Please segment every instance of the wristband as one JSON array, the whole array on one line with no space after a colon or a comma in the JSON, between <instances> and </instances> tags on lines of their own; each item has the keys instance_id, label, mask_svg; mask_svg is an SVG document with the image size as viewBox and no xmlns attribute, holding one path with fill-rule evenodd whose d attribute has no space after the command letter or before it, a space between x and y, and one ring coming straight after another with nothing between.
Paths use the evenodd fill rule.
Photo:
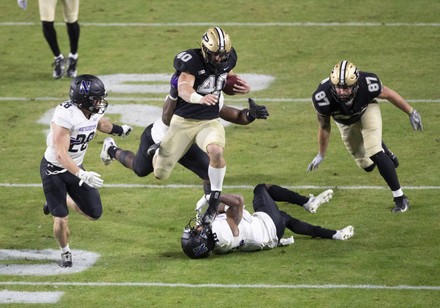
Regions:
<instances>
[{"instance_id":1,"label":"wristband","mask_svg":"<svg viewBox=\"0 0 440 308\"><path fill-rule=\"evenodd\" d=\"M112 129L110 133L110 134L115 135L121 136L123 133L123 128L121 126L114 124L113 123Z\"/></svg>"},{"instance_id":2,"label":"wristband","mask_svg":"<svg viewBox=\"0 0 440 308\"><path fill-rule=\"evenodd\" d=\"M246 113L247 120L250 122L253 122L255 119L256 118L251 115L249 109Z\"/></svg>"},{"instance_id":3,"label":"wristband","mask_svg":"<svg viewBox=\"0 0 440 308\"><path fill-rule=\"evenodd\" d=\"M204 97L196 92L193 92L190 96L190 103L199 104L200 104L200 103L202 99Z\"/></svg>"}]
</instances>

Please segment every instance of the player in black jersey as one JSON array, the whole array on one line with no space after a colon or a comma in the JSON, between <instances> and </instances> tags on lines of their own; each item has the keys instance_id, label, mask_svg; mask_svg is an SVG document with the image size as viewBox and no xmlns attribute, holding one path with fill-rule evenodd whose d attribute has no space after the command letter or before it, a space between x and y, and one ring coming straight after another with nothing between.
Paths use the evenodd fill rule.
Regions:
<instances>
[{"instance_id":1,"label":"player in black jersey","mask_svg":"<svg viewBox=\"0 0 440 308\"><path fill-rule=\"evenodd\" d=\"M146 127L141 135L138 149L136 154L129 150L118 147L113 138L109 137L105 138L100 156L105 165L109 165L114 160L118 161L127 168L132 170L138 177L145 177L154 172L152 161L152 156L148 153L161 142L163 137L169 128L169 124L176 106L177 96L177 80L176 75L172 75L170 91L165 100L163 110L162 117ZM192 144L186 153L179 159L178 163L194 173L203 180L204 195L209 195L211 191L209 177L208 178L209 159L206 153L199 148L196 144ZM240 109L224 104L220 111L220 118L231 123L242 125L247 125L251 123L256 119L266 119L269 115L265 106L256 104L254 99L248 98L249 108ZM224 99L221 95L220 102Z\"/></svg>"},{"instance_id":2,"label":"player in black jersey","mask_svg":"<svg viewBox=\"0 0 440 308\"><path fill-rule=\"evenodd\" d=\"M210 225L215 216L226 170L226 164L223 156L225 144L225 131L219 120L219 113L222 107L219 103L220 94L225 84L228 74L233 74L232 71L237 62L237 54L232 45L229 35L220 28L214 27L209 29L202 35L201 48L188 50L178 53L174 59L174 66L178 79L178 96L174 114L170 122L170 129L165 135L153 159L155 177L159 179L167 179L178 160L183 156L192 144L196 143L201 149L207 153L209 160L208 174L211 187L209 206L202 219L204 225ZM236 93L245 94L250 91L250 86L242 80L237 89Z\"/></svg>"},{"instance_id":3,"label":"player in black jersey","mask_svg":"<svg viewBox=\"0 0 440 308\"><path fill-rule=\"evenodd\" d=\"M383 85L376 74L360 71L352 62L344 60L335 65L328 78L324 79L313 94L312 98L319 124L318 139L319 149L317 155L309 165L307 171L311 171L317 168L324 158L328 147L331 128L330 117L333 118L340 131L342 140L358 166L368 172L372 171L376 165L380 173L392 191L395 204L392 212L396 213L408 211L409 203L401 188L396 171L398 164L397 158L385 145L382 141L382 120L379 106L376 98L386 99L398 108L409 115L409 119L414 130L424 131L420 114L405 101L398 93Z\"/></svg>"}]
</instances>

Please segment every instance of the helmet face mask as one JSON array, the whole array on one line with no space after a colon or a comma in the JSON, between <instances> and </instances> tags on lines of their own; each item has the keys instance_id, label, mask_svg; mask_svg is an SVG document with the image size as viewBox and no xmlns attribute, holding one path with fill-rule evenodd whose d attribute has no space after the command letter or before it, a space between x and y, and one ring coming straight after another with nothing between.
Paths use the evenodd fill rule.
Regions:
<instances>
[{"instance_id":1,"label":"helmet face mask","mask_svg":"<svg viewBox=\"0 0 440 308\"><path fill-rule=\"evenodd\" d=\"M356 66L352 62L344 60L335 65L330 74L330 81L332 85L332 92L334 96L338 102L346 104L350 104L354 98L356 94L359 87L358 80L359 82L359 72Z\"/></svg>"},{"instance_id":2,"label":"helmet face mask","mask_svg":"<svg viewBox=\"0 0 440 308\"><path fill-rule=\"evenodd\" d=\"M229 35L220 28L216 27L210 28L202 35L201 44L202 54L206 63L210 63L212 65L217 68L221 68L228 62L232 48L232 44Z\"/></svg>"},{"instance_id":3,"label":"helmet face mask","mask_svg":"<svg viewBox=\"0 0 440 308\"><path fill-rule=\"evenodd\" d=\"M87 74L78 76L71 81L70 88L70 101L74 104L80 109L87 112L100 114L104 113L108 106L108 102L104 99L107 95L107 92L103 83L99 78L93 75L88 75Z\"/></svg>"},{"instance_id":4,"label":"helmet face mask","mask_svg":"<svg viewBox=\"0 0 440 308\"><path fill-rule=\"evenodd\" d=\"M209 228L205 228L198 224L191 226L191 223L197 219L193 218L189 222L185 228L181 238L181 243L182 249L187 256L193 259L197 259L204 258L208 257L210 253L214 248L216 240L216 234L212 234L212 232Z\"/></svg>"}]
</instances>

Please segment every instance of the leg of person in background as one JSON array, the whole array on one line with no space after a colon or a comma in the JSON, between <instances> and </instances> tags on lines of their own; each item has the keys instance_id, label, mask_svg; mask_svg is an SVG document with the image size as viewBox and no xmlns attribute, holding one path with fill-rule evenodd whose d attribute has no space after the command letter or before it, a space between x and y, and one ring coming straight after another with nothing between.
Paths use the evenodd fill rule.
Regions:
<instances>
[{"instance_id":1,"label":"leg of person in background","mask_svg":"<svg viewBox=\"0 0 440 308\"><path fill-rule=\"evenodd\" d=\"M79 23L76 21L72 23L66 23L68 35L69 36L70 48L70 52L67 60L66 69L66 76L72 78L76 77L77 73L78 53L78 48L80 32L80 28Z\"/></svg>"},{"instance_id":2,"label":"leg of person in background","mask_svg":"<svg viewBox=\"0 0 440 308\"><path fill-rule=\"evenodd\" d=\"M59 48L56 31L54 25L54 21L42 21L43 34L54 56L53 71L53 78L58 79L62 77L64 73L64 63L65 65L64 57Z\"/></svg>"}]
</instances>

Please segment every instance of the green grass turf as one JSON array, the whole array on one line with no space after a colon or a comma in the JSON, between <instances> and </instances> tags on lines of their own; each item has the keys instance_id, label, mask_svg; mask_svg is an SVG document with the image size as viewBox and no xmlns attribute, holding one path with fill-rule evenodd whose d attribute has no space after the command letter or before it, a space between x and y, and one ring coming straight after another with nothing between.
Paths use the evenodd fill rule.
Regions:
<instances>
[{"instance_id":1,"label":"green grass turf","mask_svg":"<svg viewBox=\"0 0 440 308\"><path fill-rule=\"evenodd\" d=\"M85 162L86 168L101 173L106 184L146 184L160 187L125 188L105 186L101 191L105 213L99 221L91 222L74 213L70 217L72 249L91 251L102 255L93 267L78 274L49 276L0 276L0 290L66 292L58 305L90 307L235 306L378 307L436 307L440 304L439 240L439 189L415 189L439 184L439 98L438 51L440 47L439 15L440 5L437 1L332 1L221 1L108 1L98 0L81 3L80 19L81 29L79 72L99 75L123 73L172 73L172 58L178 51L197 46L201 33L210 25L219 25L229 32L239 55L237 73L268 74L276 78L271 87L251 95L269 108L270 118L247 126L227 127L227 171L224 186L246 186L224 190L244 194L249 208L252 195L251 186L263 182L297 187L297 192L318 194L325 187L334 187L335 197L313 216L295 206L280 203L280 208L305 221L330 228L341 228L351 224L355 226L356 236L345 243L297 236L292 246L256 253L237 253L200 260L189 260L180 249L180 236L202 191L197 178L178 165L169 180L160 183L152 177L138 178L115 162L109 166L102 166L99 155L105 135L99 134L90 145ZM0 249L57 249L52 233L52 219L42 214L43 193L39 183L39 163L45 147L44 125L36 123L44 113L67 97L69 79L53 80L51 74L52 56L42 34L36 1L30 1L28 11L21 11L14 1L1 1L0 6L0 156L1 164L0 183L33 184L37 186L0 186ZM334 124L328 156L315 173L304 172L317 151L317 121L310 102L285 101L289 99L308 98L335 63L344 58L352 60L360 69L377 73L385 84L407 98L422 115L425 130L422 134L413 132L406 115L387 102L381 103L384 140L402 162L397 171L402 185L411 202L410 211L402 215L392 215L392 197L377 171L368 174L357 168L345 149ZM109 104L145 104L161 106L164 94L109 94ZM121 147L136 150L143 127L136 127L129 139L115 139ZM63 24L57 24L60 46L67 53L67 35ZM100 27L92 23L144 23L149 25ZM158 99L146 102L117 100L126 97ZM244 98L235 97L227 103L246 105ZM36 264L42 261L16 260L17 264ZM56 22L62 23L62 11L59 3ZM171 184L192 185L185 188L165 188ZM27 25L5 25L6 22L31 22ZM415 288L383 288L379 286L410 286ZM114 122L120 121L119 115L109 115ZM173 23L202 23L193 25L177 25ZM346 23L321 26L317 23ZM315 23L309 26L288 23ZM364 24L385 23L381 27ZM254 287L236 288L237 284Z\"/></svg>"}]
</instances>

